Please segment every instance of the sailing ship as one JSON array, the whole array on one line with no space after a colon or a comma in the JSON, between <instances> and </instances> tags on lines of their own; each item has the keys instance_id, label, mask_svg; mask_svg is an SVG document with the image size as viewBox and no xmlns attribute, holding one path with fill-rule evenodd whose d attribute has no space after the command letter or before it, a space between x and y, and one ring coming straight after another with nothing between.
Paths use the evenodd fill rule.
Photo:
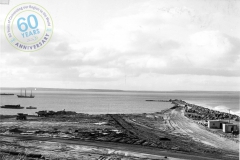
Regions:
<instances>
[{"instance_id":1,"label":"sailing ship","mask_svg":"<svg viewBox=\"0 0 240 160\"><path fill-rule=\"evenodd\" d=\"M25 90L25 95L22 94L22 90L21 89L21 94L16 96L18 96L18 98L34 98L36 96L32 95L32 91L31 89L31 93L28 97L26 94L26 88Z\"/></svg>"}]
</instances>

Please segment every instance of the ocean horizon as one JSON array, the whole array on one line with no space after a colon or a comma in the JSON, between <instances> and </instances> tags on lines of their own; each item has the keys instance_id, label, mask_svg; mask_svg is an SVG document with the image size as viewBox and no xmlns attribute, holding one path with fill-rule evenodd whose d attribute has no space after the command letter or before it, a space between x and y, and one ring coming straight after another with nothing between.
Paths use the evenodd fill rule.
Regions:
<instances>
[{"instance_id":1,"label":"ocean horizon","mask_svg":"<svg viewBox=\"0 0 240 160\"><path fill-rule=\"evenodd\" d=\"M132 91L118 90L96 89L71 89L49 88L33 88L35 87L23 88L22 93L24 94L24 88L26 91L29 96L31 89L36 98L19 98L15 95L20 94L21 88L12 88L2 87L0 93L11 93L16 94L12 96L0 95L0 106L10 104L15 105L19 104L24 107L33 106L38 108L36 110L26 109L6 109L0 108L0 114L9 115L20 113L33 114L37 111L42 110L49 110L58 111L60 110L75 111L79 113L96 114L105 114L110 113L114 114L147 113L159 112L174 105L169 102L148 102L145 100L159 100L180 99L190 103L211 109L223 112L229 112L228 108L232 114L240 115L239 106L239 91Z\"/></svg>"}]
</instances>

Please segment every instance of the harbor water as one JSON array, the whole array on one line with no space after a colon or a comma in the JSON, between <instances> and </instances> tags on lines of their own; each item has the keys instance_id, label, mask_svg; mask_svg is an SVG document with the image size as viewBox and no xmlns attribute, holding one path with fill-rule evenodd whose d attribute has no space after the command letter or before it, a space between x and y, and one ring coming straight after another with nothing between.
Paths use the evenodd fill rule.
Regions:
<instances>
[{"instance_id":1,"label":"harbor water","mask_svg":"<svg viewBox=\"0 0 240 160\"><path fill-rule=\"evenodd\" d=\"M0 114L11 115L19 113L33 114L40 110L50 110L57 111L62 110L71 111L75 111L79 113L97 114L116 113L147 113L158 112L164 109L171 108L169 107L174 106L169 102L150 102L145 100L158 100L181 99L187 102L203 106L212 109L219 110L224 112L228 112L228 109L231 109L231 113L235 114L239 114L239 92L203 92L181 91L158 92L132 91L93 91L89 90L85 91L73 90L40 90L32 91L36 98L18 98L19 90L10 89L12 90L1 89L1 93L13 93L16 95L0 95L0 105L15 105L19 104L25 107L24 109L8 109L0 108ZM37 109L25 109L29 106L37 107ZM30 94L29 89L26 94Z\"/></svg>"}]
</instances>

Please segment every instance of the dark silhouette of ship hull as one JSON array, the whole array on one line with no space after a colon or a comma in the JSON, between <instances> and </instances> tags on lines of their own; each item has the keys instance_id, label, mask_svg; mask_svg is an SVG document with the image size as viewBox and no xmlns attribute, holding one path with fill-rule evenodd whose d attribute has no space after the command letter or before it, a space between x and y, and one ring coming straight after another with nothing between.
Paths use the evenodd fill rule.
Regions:
<instances>
[{"instance_id":1,"label":"dark silhouette of ship hull","mask_svg":"<svg viewBox=\"0 0 240 160\"><path fill-rule=\"evenodd\" d=\"M3 105L5 106L1 106L1 108L12 109L22 109L25 108L20 106L20 105Z\"/></svg>"},{"instance_id":2,"label":"dark silhouette of ship hull","mask_svg":"<svg viewBox=\"0 0 240 160\"><path fill-rule=\"evenodd\" d=\"M37 109L37 107L29 106L30 107L26 107L26 109Z\"/></svg>"},{"instance_id":3,"label":"dark silhouette of ship hull","mask_svg":"<svg viewBox=\"0 0 240 160\"><path fill-rule=\"evenodd\" d=\"M17 95L19 99L20 98L34 98L36 96L30 96L32 95L28 96L22 95Z\"/></svg>"},{"instance_id":4,"label":"dark silhouette of ship hull","mask_svg":"<svg viewBox=\"0 0 240 160\"><path fill-rule=\"evenodd\" d=\"M9 93L0 93L0 95L13 95L15 94Z\"/></svg>"}]
</instances>

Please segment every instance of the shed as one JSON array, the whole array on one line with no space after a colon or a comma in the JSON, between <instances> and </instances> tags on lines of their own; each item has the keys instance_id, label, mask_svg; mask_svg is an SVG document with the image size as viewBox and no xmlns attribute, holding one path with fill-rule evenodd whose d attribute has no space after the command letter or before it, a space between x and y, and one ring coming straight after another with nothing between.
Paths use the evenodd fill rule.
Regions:
<instances>
[{"instance_id":1,"label":"shed","mask_svg":"<svg viewBox=\"0 0 240 160\"><path fill-rule=\"evenodd\" d=\"M208 123L208 128L221 129L223 128L223 124L227 124L228 122L216 120L209 120Z\"/></svg>"},{"instance_id":2,"label":"shed","mask_svg":"<svg viewBox=\"0 0 240 160\"><path fill-rule=\"evenodd\" d=\"M223 124L223 132L227 133L231 133L233 131L238 131L238 129L237 125L233 124Z\"/></svg>"},{"instance_id":3,"label":"shed","mask_svg":"<svg viewBox=\"0 0 240 160\"><path fill-rule=\"evenodd\" d=\"M27 115L29 114L18 113L17 117L15 118L18 120L27 120Z\"/></svg>"}]
</instances>

